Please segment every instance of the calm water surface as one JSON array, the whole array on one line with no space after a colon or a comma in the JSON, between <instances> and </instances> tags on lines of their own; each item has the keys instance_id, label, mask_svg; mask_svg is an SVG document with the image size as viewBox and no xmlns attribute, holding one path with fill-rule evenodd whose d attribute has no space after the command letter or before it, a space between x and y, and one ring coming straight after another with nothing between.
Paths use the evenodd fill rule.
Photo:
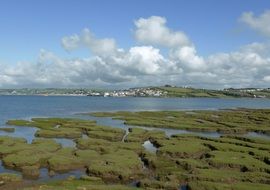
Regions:
<instances>
[{"instance_id":1,"label":"calm water surface","mask_svg":"<svg viewBox=\"0 0 270 190\"><path fill-rule=\"evenodd\" d=\"M110 97L106 98L100 97L83 97L37 96L0 96L0 125L5 123L5 120L17 118L29 119L32 117L63 116L67 116L76 113L102 111L115 111L126 110L130 111L149 110L178 110L209 109L235 108L239 107L254 108L270 108L270 99L251 99L247 98L239 99L226 99L204 98L137 98L133 97L123 98L116 98Z\"/></svg>"}]
</instances>

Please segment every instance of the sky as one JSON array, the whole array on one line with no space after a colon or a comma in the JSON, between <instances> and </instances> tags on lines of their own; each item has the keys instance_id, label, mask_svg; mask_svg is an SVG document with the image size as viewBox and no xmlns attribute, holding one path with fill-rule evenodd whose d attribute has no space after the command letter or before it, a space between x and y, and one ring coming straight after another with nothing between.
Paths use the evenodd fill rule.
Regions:
<instances>
[{"instance_id":1,"label":"sky","mask_svg":"<svg viewBox=\"0 0 270 190\"><path fill-rule=\"evenodd\" d=\"M0 5L0 88L49 87L125 88L139 86L155 86L168 84L180 86L189 86L199 88L206 88L219 89L231 87L237 88L248 87L269 87L270 77L270 0L218 0L206 0L202 1L192 0L162 0L138 0L134 1L118 0L110 1L106 0L1 0Z\"/></svg>"}]
</instances>

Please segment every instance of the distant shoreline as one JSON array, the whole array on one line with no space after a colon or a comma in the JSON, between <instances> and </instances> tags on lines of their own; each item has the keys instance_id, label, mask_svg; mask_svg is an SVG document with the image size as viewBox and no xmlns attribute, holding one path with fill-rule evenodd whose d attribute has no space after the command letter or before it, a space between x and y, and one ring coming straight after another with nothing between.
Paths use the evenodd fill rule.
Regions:
<instances>
[{"instance_id":1,"label":"distant shoreline","mask_svg":"<svg viewBox=\"0 0 270 190\"><path fill-rule=\"evenodd\" d=\"M63 88L51 88L37 89L33 88L11 89L0 89L0 95L7 95L28 96L26 95L35 96L82 96L105 97L147 97L170 98L270 98L270 88L243 88L237 89L231 88L220 90L204 89L200 89L188 87L180 87L165 85L166 86L150 87L145 87L133 88L118 90L98 90L82 88L75 89Z\"/></svg>"},{"instance_id":2,"label":"distant shoreline","mask_svg":"<svg viewBox=\"0 0 270 190\"><path fill-rule=\"evenodd\" d=\"M48 95L30 94L18 94L14 95L10 94L0 94L0 98L2 96L15 96L13 97L17 96L26 97L26 96L41 97L87 97L92 98L90 97L105 98L117 98L121 99L130 98L149 98L166 99L199 99L197 98L206 99L270 99L269 97L260 97L262 98L256 97L258 98L252 97L235 97L231 96L225 97L194 97L190 96L184 97L168 97L162 96L164 97L146 96L118 96L120 97L112 96L105 97L103 96L97 96L79 95Z\"/></svg>"}]
</instances>

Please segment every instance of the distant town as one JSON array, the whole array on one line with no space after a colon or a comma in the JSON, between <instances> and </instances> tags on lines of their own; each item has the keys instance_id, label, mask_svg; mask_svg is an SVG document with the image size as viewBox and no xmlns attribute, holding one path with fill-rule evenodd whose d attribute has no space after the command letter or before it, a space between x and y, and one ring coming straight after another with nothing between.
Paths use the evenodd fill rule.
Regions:
<instances>
[{"instance_id":1,"label":"distant town","mask_svg":"<svg viewBox=\"0 0 270 190\"><path fill-rule=\"evenodd\" d=\"M143 87L133 88L118 90L96 90L84 88L79 89L65 88L52 88L36 89L32 88L12 89L0 89L0 95L28 95L51 96L86 96L109 97L215 97L219 98L230 97L238 97L261 98L270 98L270 88L229 88L221 90L199 89L188 87L179 87L168 85L157 87Z\"/></svg>"},{"instance_id":2,"label":"distant town","mask_svg":"<svg viewBox=\"0 0 270 190\"><path fill-rule=\"evenodd\" d=\"M16 89L0 89L0 95L31 95L50 96L92 96L113 97L124 97L131 96L135 97L140 96L142 97L151 96L155 97L166 96L167 92L163 90L159 90L156 88L151 87L147 88L133 88L121 90L103 90L81 89L62 89L54 88L34 89L30 88Z\"/></svg>"}]
</instances>

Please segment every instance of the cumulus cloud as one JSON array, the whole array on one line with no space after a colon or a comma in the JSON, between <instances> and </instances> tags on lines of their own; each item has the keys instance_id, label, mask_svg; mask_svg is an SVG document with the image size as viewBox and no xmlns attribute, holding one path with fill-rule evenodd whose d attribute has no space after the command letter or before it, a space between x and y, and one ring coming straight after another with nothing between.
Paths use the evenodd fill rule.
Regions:
<instances>
[{"instance_id":1,"label":"cumulus cloud","mask_svg":"<svg viewBox=\"0 0 270 190\"><path fill-rule=\"evenodd\" d=\"M15 65L0 65L0 87L111 87L124 87L171 84L176 85L190 85L196 87L216 88L233 87L267 86L270 80L270 45L267 43L252 43L239 48L239 50L227 53L218 53L205 57L198 55L195 45L184 32L171 30L166 24L166 18L154 16L147 18L141 18L135 21L135 38L142 44L139 46L133 46L125 50L118 47L115 39L111 38L98 38L88 29L81 30L82 32L61 38L63 48L70 52L82 48L87 48L91 53L89 57L69 59L61 58L52 52L44 50L40 51L38 58L35 62L19 62ZM168 55L163 55L159 48L161 46L168 49ZM257 19L253 16L250 18L263 20L260 15Z\"/></svg>"},{"instance_id":2,"label":"cumulus cloud","mask_svg":"<svg viewBox=\"0 0 270 190\"><path fill-rule=\"evenodd\" d=\"M251 44L241 48L240 50L235 52L212 55L209 59L209 64L212 64L213 68L215 68L215 73L217 73L219 77L224 79L224 82L232 86L263 86L267 87L268 85L263 78L268 75L269 75L270 71L270 62L269 55L262 53L260 48L256 49L255 47L261 47L253 44ZM270 51L269 46L265 45L266 51ZM253 47L253 51L251 51L250 47Z\"/></svg>"},{"instance_id":3,"label":"cumulus cloud","mask_svg":"<svg viewBox=\"0 0 270 190\"><path fill-rule=\"evenodd\" d=\"M151 16L151 17L144 19L146 18L141 18L135 21L136 30L135 31L135 38L140 42L144 44L159 45L167 47L178 47L183 46L190 45L190 42L187 36L184 32L178 31L174 31L170 29L166 26L166 22L167 22L166 18L157 16Z\"/></svg>"},{"instance_id":4,"label":"cumulus cloud","mask_svg":"<svg viewBox=\"0 0 270 190\"><path fill-rule=\"evenodd\" d=\"M192 46L185 46L180 48L174 49L172 49L170 53L170 58L176 62L177 64L186 69L191 70L203 70L206 68L206 64L204 58L197 55L196 49Z\"/></svg>"},{"instance_id":5,"label":"cumulus cloud","mask_svg":"<svg viewBox=\"0 0 270 190\"><path fill-rule=\"evenodd\" d=\"M81 33L80 35L76 34L62 38L62 44L63 48L69 51L82 47L87 47L93 54L101 56L109 56L116 53L118 51L117 49L115 40L110 38L98 39L96 38L92 32L88 29L84 29Z\"/></svg>"},{"instance_id":6,"label":"cumulus cloud","mask_svg":"<svg viewBox=\"0 0 270 190\"><path fill-rule=\"evenodd\" d=\"M190 69L202 69L205 63L203 58L197 55L196 49L188 37L184 32L180 31L174 31L167 27L167 22L166 18L157 16L152 16L148 18L141 18L135 21L135 27L136 25L135 34L135 38L141 43L146 44L150 44L167 47L170 49L170 58L177 64L181 67L184 67Z\"/></svg>"},{"instance_id":7,"label":"cumulus cloud","mask_svg":"<svg viewBox=\"0 0 270 190\"><path fill-rule=\"evenodd\" d=\"M263 14L257 16L252 12L244 12L239 19L239 20L251 28L269 37L270 37L270 10L266 10L266 11L262 13Z\"/></svg>"}]
</instances>

